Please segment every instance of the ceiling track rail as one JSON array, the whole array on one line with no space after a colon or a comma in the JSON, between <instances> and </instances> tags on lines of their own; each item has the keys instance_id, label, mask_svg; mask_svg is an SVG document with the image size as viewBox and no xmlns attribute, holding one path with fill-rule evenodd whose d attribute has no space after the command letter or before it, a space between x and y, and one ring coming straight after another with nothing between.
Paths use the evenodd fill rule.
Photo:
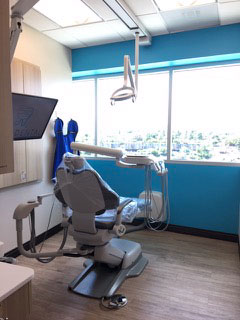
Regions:
<instances>
[{"instance_id":1,"label":"ceiling track rail","mask_svg":"<svg viewBox=\"0 0 240 320\"><path fill-rule=\"evenodd\" d=\"M139 35L139 45L151 45L151 38L152 38L149 32L148 31L138 18L129 7L123 0L103 0L103 1L116 15L127 27L133 34L135 36L137 32Z\"/></svg>"}]
</instances>

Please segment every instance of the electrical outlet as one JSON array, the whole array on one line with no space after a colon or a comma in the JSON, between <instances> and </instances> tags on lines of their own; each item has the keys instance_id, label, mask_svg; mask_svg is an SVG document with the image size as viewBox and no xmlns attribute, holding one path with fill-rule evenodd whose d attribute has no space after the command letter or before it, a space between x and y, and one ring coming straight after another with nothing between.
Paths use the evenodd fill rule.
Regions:
<instances>
[{"instance_id":1,"label":"electrical outlet","mask_svg":"<svg viewBox=\"0 0 240 320\"><path fill-rule=\"evenodd\" d=\"M21 174L21 180L22 182L26 182L27 178L27 175L25 171L22 171Z\"/></svg>"}]
</instances>

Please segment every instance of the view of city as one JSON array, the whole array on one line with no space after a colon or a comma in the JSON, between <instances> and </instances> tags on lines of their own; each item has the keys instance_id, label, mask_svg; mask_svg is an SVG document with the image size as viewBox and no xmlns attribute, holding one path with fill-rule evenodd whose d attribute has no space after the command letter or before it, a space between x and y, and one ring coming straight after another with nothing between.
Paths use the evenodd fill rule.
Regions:
<instances>
[{"instance_id":1,"label":"view of city","mask_svg":"<svg viewBox=\"0 0 240 320\"><path fill-rule=\"evenodd\" d=\"M235 65L226 66L210 67L180 70L175 70L172 75L171 110L171 141L170 160L240 163L240 108L239 104L240 96L238 83L240 79L240 65ZM167 159L167 129L169 121L168 115L169 99L169 72L158 72L160 73L143 74L139 76L139 94L135 103L129 100L117 103L113 107L110 102L110 98L113 91L122 86L123 82L123 77L99 78L96 82L89 80L75 82L74 97L76 102L81 92L81 103L74 109L72 114L79 124L79 133L77 139L83 143L94 144L106 147L124 149L128 154L145 155L152 155ZM97 92L97 104L95 104L95 92Z\"/></svg>"},{"instance_id":2,"label":"view of city","mask_svg":"<svg viewBox=\"0 0 240 320\"><path fill-rule=\"evenodd\" d=\"M236 137L227 133L221 133L217 134L212 132L204 133L192 130L183 132L178 131L172 133L172 145L171 160L203 161L224 162L240 162L240 137ZM151 133L143 134L129 131L124 133L120 132L114 135L105 137L106 138L100 140L98 145L111 148L119 148L125 151L129 154L143 155L147 155L151 154L157 157L167 158L167 139L166 132L160 130L155 133ZM85 143L90 143L90 137L86 134L82 142Z\"/></svg>"}]
</instances>

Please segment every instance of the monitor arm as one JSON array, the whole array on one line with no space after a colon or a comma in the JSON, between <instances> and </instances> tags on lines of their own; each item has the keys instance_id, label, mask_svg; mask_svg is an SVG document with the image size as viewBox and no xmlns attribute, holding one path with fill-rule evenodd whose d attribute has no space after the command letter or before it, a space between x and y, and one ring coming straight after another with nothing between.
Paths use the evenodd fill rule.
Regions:
<instances>
[{"instance_id":1,"label":"monitor arm","mask_svg":"<svg viewBox=\"0 0 240 320\"><path fill-rule=\"evenodd\" d=\"M11 18L10 39L10 57L11 61L12 61L17 44L20 34L22 31L22 23L24 14L25 14L40 0L19 0L11 9Z\"/></svg>"}]
</instances>

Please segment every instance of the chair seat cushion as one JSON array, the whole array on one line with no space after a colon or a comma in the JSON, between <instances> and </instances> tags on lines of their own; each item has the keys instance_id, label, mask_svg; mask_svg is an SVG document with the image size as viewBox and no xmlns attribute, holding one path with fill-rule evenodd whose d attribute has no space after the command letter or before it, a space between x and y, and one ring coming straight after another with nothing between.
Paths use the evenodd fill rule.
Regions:
<instances>
[{"instance_id":1,"label":"chair seat cushion","mask_svg":"<svg viewBox=\"0 0 240 320\"><path fill-rule=\"evenodd\" d=\"M144 207L144 199L133 199L132 203L131 201L126 207L125 206L122 212L122 222L125 223L131 223L140 211L143 211ZM95 224L97 229L106 229L111 230L113 227L115 223L116 219L117 209L113 209L111 210L106 210L103 214L96 216L95 217ZM123 202L122 201L127 198L121 197L119 202ZM72 218L70 217L68 222L72 223Z\"/></svg>"}]
</instances>

